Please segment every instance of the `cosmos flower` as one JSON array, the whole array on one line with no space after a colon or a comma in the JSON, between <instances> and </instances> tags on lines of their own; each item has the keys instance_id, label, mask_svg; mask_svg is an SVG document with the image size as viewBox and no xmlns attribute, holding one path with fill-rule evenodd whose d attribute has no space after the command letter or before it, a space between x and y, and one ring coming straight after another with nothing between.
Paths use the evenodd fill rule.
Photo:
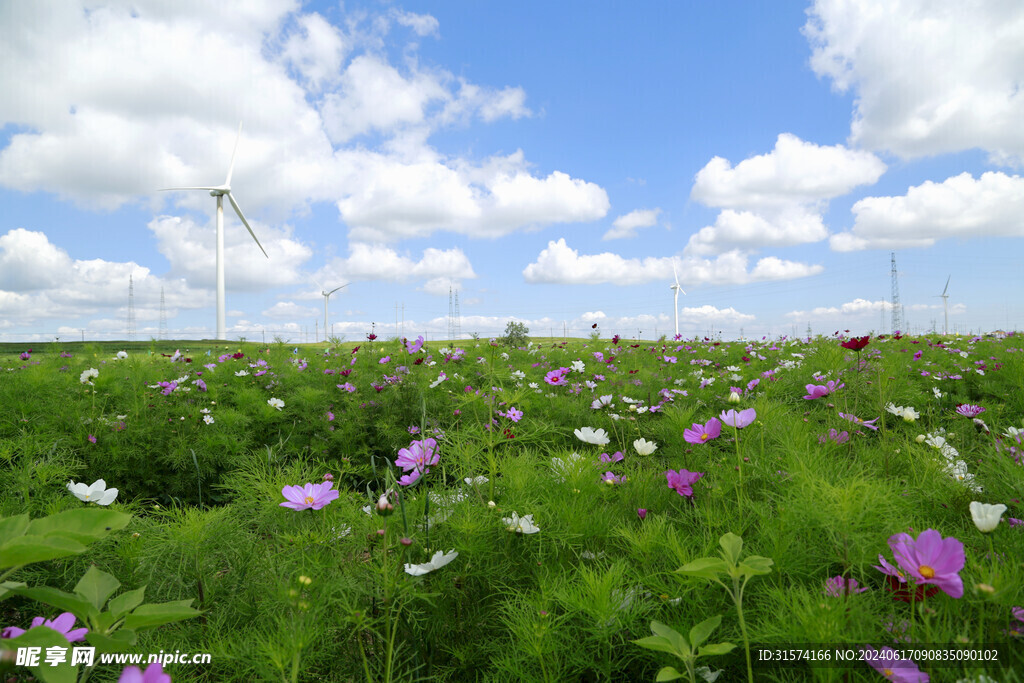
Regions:
<instances>
[{"instance_id":1,"label":"cosmos flower","mask_svg":"<svg viewBox=\"0 0 1024 683\"><path fill-rule=\"evenodd\" d=\"M411 342L407 341L406 346L407 350L410 355L417 353L423 346L425 340L421 334L416 340Z\"/></svg>"},{"instance_id":2,"label":"cosmos flower","mask_svg":"<svg viewBox=\"0 0 1024 683\"><path fill-rule=\"evenodd\" d=\"M958 404L955 410L957 414L965 417L974 418L986 410L985 408L977 405L969 404Z\"/></svg>"},{"instance_id":3,"label":"cosmos flower","mask_svg":"<svg viewBox=\"0 0 1024 683\"><path fill-rule=\"evenodd\" d=\"M969 506L973 521L978 529L983 533L987 533L995 529L999 523L1003 514L1007 509L1007 505L1001 504L991 505L973 501Z\"/></svg>"},{"instance_id":4,"label":"cosmos flower","mask_svg":"<svg viewBox=\"0 0 1024 683\"><path fill-rule=\"evenodd\" d=\"M645 456L651 454L657 449L657 444L654 442L649 442L642 438L633 441L634 448L640 456Z\"/></svg>"},{"instance_id":5,"label":"cosmos flower","mask_svg":"<svg viewBox=\"0 0 1024 683\"><path fill-rule=\"evenodd\" d=\"M721 423L718 418L712 418L705 424L693 423L691 427L684 430L684 440L689 443L694 444L700 444L716 438L721 434Z\"/></svg>"},{"instance_id":6,"label":"cosmos flower","mask_svg":"<svg viewBox=\"0 0 1024 683\"><path fill-rule=\"evenodd\" d=\"M889 544L897 563L903 571L913 577L918 584L934 584L953 598L960 598L963 594L963 585L959 573L965 566L965 557L963 544L954 537L943 538L939 532L933 529L927 529L920 534L916 540L904 533L894 534L889 540Z\"/></svg>"},{"instance_id":7,"label":"cosmos flower","mask_svg":"<svg viewBox=\"0 0 1024 683\"><path fill-rule=\"evenodd\" d=\"M85 384L94 385L90 378L97 378L99 373L97 369L91 368L84 371L80 374L80 382Z\"/></svg>"},{"instance_id":8,"label":"cosmos flower","mask_svg":"<svg viewBox=\"0 0 1024 683\"><path fill-rule=\"evenodd\" d=\"M883 647L880 652L870 647L865 647L861 650L864 660L874 668L888 680L894 683L928 683L929 679L928 674L920 671L917 664L910 660L899 658L899 654L890 647Z\"/></svg>"},{"instance_id":9,"label":"cosmos flower","mask_svg":"<svg viewBox=\"0 0 1024 683\"><path fill-rule=\"evenodd\" d=\"M502 518L503 523L506 525L508 531L523 534L533 534L539 532L540 528L535 525L533 519L533 515L531 514L521 517L513 510L511 518Z\"/></svg>"},{"instance_id":10,"label":"cosmos flower","mask_svg":"<svg viewBox=\"0 0 1024 683\"><path fill-rule=\"evenodd\" d=\"M275 398L270 398L267 402L270 406L275 408L280 411L285 405L283 400Z\"/></svg>"},{"instance_id":11,"label":"cosmos flower","mask_svg":"<svg viewBox=\"0 0 1024 683\"><path fill-rule=\"evenodd\" d=\"M852 578L846 579L841 576L837 576L827 579L825 589L827 595L833 597L840 597L844 595L850 595L867 591L868 587L859 587L857 579Z\"/></svg>"},{"instance_id":12,"label":"cosmos flower","mask_svg":"<svg viewBox=\"0 0 1024 683\"><path fill-rule=\"evenodd\" d=\"M840 346L849 350L859 351L868 345L870 341L870 336L866 335L859 338L855 337L841 343Z\"/></svg>"},{"instance_id":13,"label":"cosmos flower","mask_svg":"<svg viewBox=\"0 0 1024 683\"><path fill-rule=\"evenodd\" d=\"M157 662L153 662L143 671L135 666L129 666L124 669L117 683L172 683L171 676L163 671L161 663Z\"/></svg>"},{"instance_id":14,"label":"cosmos flower","mask_svg":"<svg viewBox=\"0 0 1024 683\"><path fill-rule=\"evenodd\" d=\"M692 485L705 475L705 473L691 472L684 469L676 471L666 471L665 473L669 488L673 488L680 495L691 499L693 494Z\"/></svg>"},{"instance_id":15,"label":"cosmos flower","mask_svg":"<svg viewBox=\"0 0 1024 683\"><path fill-rule=\"evenodd\" d=\"M736 427L738 429L748 426L756 419L756 412L754 408L750 408L738 412L733 409L727 411L723 411L719 416L722 422L727 425Z\"/></svg>"},{"instance_id":16,"label":"cosmos flower","mask_svg":"<svg viewBox=\"0 0 1024 683\"><path fill-rule=\"evenodd\" d=\"M116 498L119 490L115 488L107 489L104 479L98 479L90 487L83 483L79 483L69 482L66 487L70 492L83 502L89 502L104 506L110 505Z\"/></svg>"},{"instance_id":17,"label":"cosmos flower","mask_svg":"<svg viewBox=\"0 0 1024 683\"><path fill-rule=\"evenodd\" d=\"M885 407L886 411L894 415L901 417L906 421L911 422L915 421L921 415L912 407L895 406L893 403L887 403Z\"/></svg>"},{"instance_id":18,"label":"cosmos flower","mask_svg":"<svg viewBox=\"0 0 1024 683\"><path fill-rule=\"evenodd\" d=\"M859 426L866 427L875 431L876 431L880 428L874 424L879 418L874 418L870 420L864 420L854 415L840 412L839 415L842 418L852 422Z\"/></svg>"},{"instance_id":19,"label":"cosmos flower","mask_svg":"<svg viewBox=\"0 0 1024 683\"><path fill-rule=\"evenodd\" d=\"M50 621L41 616L33 618L30 629L42 626L47 627L59 633L66 638L69 643L84 641L85 635L89 632L87 628L72 629L76 621L75 615L69 612L65 612ZM27 631L17 627L11 626L2 629L2 638L17 638Z\"/></svg>"},{"instance_id":20,"label":"cosmos flower","mask_svg":"<svg viewBox=\"0 0 1024 683\"><path fill-rule=\"evenodd\" d=\"M599 458L601 462L606 463L613 463L621 461L625 458L621 451L617 451L611 455L607 453L602 453Z\"/></svg>"},{"instance_id":21,"label":"cosmos flower","mask_svg":"<svg viewBox=\"0 0 1024 683\"><path fill-rule=\"evenodd\" d=\"M607 445L610 441L604 429L598 428L596 430L590 427L582 427L584 428L574 430L574 434L581 440L587 443L600 446Z\"/></svg>"},{"instance_id":22,"label":"cosmos flower","mask_svg":"<svg viewBox=\"0 0 1024 683\"><path fill-rule=\"evenodd\" d=\"M419 564L414 564L408 563L404 565L405 572L413 576L421 576L443 567L460 555L457 551L451 550L446 553L437 550L427 563Z\"/></svg>"},{"instance_id":23,"label":"cosmos flower","mask_svg":"<svg viewBox=\"0 0 1024 683\"><path fill-rule=\"evenodd\" d=\"M309 509L319 510L340 496L339 492L333 489L333 482L326 481L318 484L307 483L303 486L295 485L282 487L282 495L288 500L278 505L298 511Z\"/></svg>"}]
</instances>

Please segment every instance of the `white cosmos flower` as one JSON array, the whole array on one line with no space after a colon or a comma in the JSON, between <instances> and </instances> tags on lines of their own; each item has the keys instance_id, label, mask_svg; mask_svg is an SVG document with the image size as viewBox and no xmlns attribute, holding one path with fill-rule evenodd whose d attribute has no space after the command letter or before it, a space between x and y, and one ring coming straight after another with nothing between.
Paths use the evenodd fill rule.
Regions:
<instances>
[{"instance_id":1,"label":"white cosmos flower","mask_svg":"<svg viewBox=\"0 0 1024 683\"><path fill-rule=\"evenodd\" d=\"M654 442L649 442L642 438L633 441L634 448L640 456L645 456L651 454L657 449L657 444Z\"/></svg>"},{"instance_id":2,"label":"white cosmos flower","mask_svg":"<svg viewBox=\"0 0 1024 683\"><path fill-rule=\"evenodd\" d=\"M574 430L574 434L581 440L587 443L600 446L607 445L610 441L604 429L598 428L596 430L590 427L582 427L584 428Z\"/></svg>"},{"instance_id":3,"label":"white cosmos flower","mask_svg":"<svg viewBox=\"0 0 1024 683\"><path fill-rule=\"evenodd\" d=\"M115 488L107 489L104 479L96 480L91 486L81 483L68 482L67 488L71 493L84 502L91 502L103 506L110 505L116 498L119 491Z\"/></svg>"},{"instance_id":4,"label":"white cosmos flower","mask_svg":"<svg viewBox=\"0 0 1024 683\"><path fill-rule=\"evenodd\" d=\"M126 351L118 351L116 355L116 359L120 360L125 359L129 356L128 355Z\"/></svg>"},{"instance_id":5,"label":"white cosmos flower","mask_svg":"<svg viewBox=\"0 0 1024 683\"><path fill-rule=\"evenodd\" d=\"M214 419L211 415L207 414L208 415L204 415L203 421L207 424L212 424L214 423Z\"/></svg>"},{"instance_id":6,"label":"white cosmos flower","mask_svg":"<svg viewBox=\"0 0 1024 683\"><path fill-rule=\"evenodd\" d=\"M80 383L86 384L93 385L93 382L89 379L98 377L99 371L93 367L82 372L80 376Z\"/></svg>"},{"instance_id":7,"label":"white cosmos flower","mask_svg":"<svg viewBox=\"0 0 1024 683\"><path fill-rule=\"evenodd\" d=\"M445 566L457 557L459 553L451 549L447 554L442 551L437 551L432 557L429 562L421 564L415 564L405 563L404 568L405 572L413 576L420 576Z\"/></svg>"},{"instance_id":8,"label":"white cosmos flower","mask_svg":"<svg viewBox=\"0 0 1024 683\"><path fill-rule=\"evenodd\" d=\"M473 477L468 477L463 480L468 485L472 486L477 485L477 486L485 484L489 482L489 479L485 476L480 475Z\"/></svg>"},{"instance_id":9,"label":"white cosmos flower","mask_svg":"<svg viewBox=\"0 0 1024 683\"><path fill-rule=\"evenodd\" d=\"M270 406L275 408L280 411L285 405L284 401L280 399L275 398L271 397L267 402Z\"/></svg>"},{"instance_id":10,"label":"white cosmos flower","mask_svg":"<svg viewBox=\"0 0 1024 683\"><path fill-rule=\"evenodd\" d=\"M502 518L502 522L506 524L508 531L523 534L533 534L539 532L540 528L535 525L533 519L533 515L531 514L521 517L513 510L511 518Z\"/></svg>"},{"instance_id":11,"label":"white cosmos flower","mask_svg":"<svg viewBox=\"0 0 1024 683\"><path fill-rule=\"evenodd\" d=\"M238 377L248 376L249 374L245 369L238 371L234 375Z\"/></svg>"},{"instance_id":12,"label":"white cosmos flower","mask_svg":"<svg viewBox=\"0 0 1024 683\"><path fill-rule=\"evenodd\" d=\"M611 404L612 397L614 396L610 394L608 395L603 395L593 401L591 405L591 409L600 409Z\"/></svg>"},{"instance_id":13,"label":"white cosmos flower","mask_svg":"<svg viewBox=\"0 0 1024 683\"><path fill-rule=\"evenodd\" d=\"M1002 515L1006 511L1007 506L1003 504L990 505L974 501L970 503L969 508L974 522L979 531L986 533L994 530L999 523Z\"/></svg>"},{"instance_id":14,"label":"white cosmos flower","mask_svg":"<svg viewBox=\"0 0 1024 683\"><path fill-rule=\"evenodd\" d=\"M572 369L576 372L581 373L585 372L585 364L580 360L574 360L571 364Z\"/></svg>"}]
</instances>

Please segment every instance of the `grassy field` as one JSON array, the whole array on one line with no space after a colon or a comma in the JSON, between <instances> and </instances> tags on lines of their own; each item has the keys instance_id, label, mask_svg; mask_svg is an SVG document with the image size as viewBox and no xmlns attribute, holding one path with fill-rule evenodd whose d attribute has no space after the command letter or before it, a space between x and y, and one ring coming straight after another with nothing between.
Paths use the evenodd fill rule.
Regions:
<instances>
[{"instance_id":1,"label":"grassy field","mask_svg":"<svg viewBox=\"0 0 1024 683\"><path fill-rule=\"evenodd\" d=\"M587 340L417 342L381 339L313 345L206 342L67 343L0 346L0 626L29 630L0 644L65 643L64 636L31 622L70 611L98 653L210 653L209 664L170 663L164 669L177 681L624 681L683 680L718 681L1024 681L1024 448L1024 344L1022 338L908 337L852 338L642 341L595 338ZM124 665L18 667L8 661L0 672L13 680L118 681ZM876 660L835 663L836 651ZM879 664L901 653L914 662Z\"/></svg>"}]
</instances>

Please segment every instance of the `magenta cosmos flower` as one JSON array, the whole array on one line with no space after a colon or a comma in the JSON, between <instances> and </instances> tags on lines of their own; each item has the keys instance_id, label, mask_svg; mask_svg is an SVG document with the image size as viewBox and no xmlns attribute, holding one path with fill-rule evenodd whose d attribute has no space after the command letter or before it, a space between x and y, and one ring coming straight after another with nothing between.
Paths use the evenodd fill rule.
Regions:
<instances>
[{"instance_id":1,"label":"magenta cosmos flower","mask_svg":"<svg viewBox=\"0 0 1024 683\"><path fill-rule=\"evenodd\" d=\"M697 423L692 424L691 428L684 430L684 440L689 443L694 444L699 444L704 443L709 440L717 438L721 432L721 422L716 418L712 418L704 425Z\"/></svg>"},{"instance_id":2,"label":"magenta cosmos flower","mask_svg":"<svg viewBox=\"0 0 1024 683\"><path fill-rule=\"evenodd\" d=\"M826 396L844 387L843 383L836 384L835 380L830 380L824 385L807 384L805 388L808 393L803 398L806 400L812 400Z\"/></svg>"},{"instance_id":3,"label":"magenta cosmos flower","mask_svg":"<svg viewBox=\"0 0 1024 683\"><path fill-rule=\"evenodd\" d=\"M674 489L680 495L691 499L693 494L692 485L703 477L705 473L693 472L683 469L676 471L665 471L668 487Z\"/></svg>"},{"instance_id":4,"label":"magenta cosmos flower","mask_svg":"<svg viewBox=\"0 0 1024 683\"><path fill-rule=\"evenodd\" d=\"M969 404L958 404L955 411L959 415L970 418L973 418L985 412L985 408L977 405Z\"/></svg>"},{"instance_id":5,"label":"magenta cosmos flower","mask_svg":"<svg viewBox=\"0 0 1024 683\"><path fill-rule=\"evenodd\" d=\"M724 424L738 428L743 428L752 424L756 417L756 411L752 408L736 412L734 409L722 412L719 417Z\"/></svg>"},{"instance_id":6,"label":"magenta cosmos flower","mask_svg":"<svg viewBox=\"0 0 1024 683\"><path fill-rule=\"evenodd\" d=\"M846 579L841 576L836 576L826 580L825 589L827 595L833 597L840 597L844 595L850 595L867 591L868 587L859 587L858 581L854 578L850 578Z\"/></svg>"},{"instance_id":7,"label":"magenta cosmos flower","mask_svg":"<svg viewBox=\"0 0 1024 683\"><path fill-rule=\"evenodd\" d=\"M135 666L125 667L117 683L172 683L171 676L163 672L162 665L158 662L153 662L148 666L144 672Z\"/></svg>"},{"instance_id":8,"label":"magenta cosmos flower","mask_svg":"<svg viewBox=\"0 0 1024 683\"><path fill-rule=\"evenodd\" d=\"M421 441L412 441L408 448L399 449L395 465L406 471L413 470L426 471L429 466L436 465L440 459L436 447L436 440L432 438L427 438Z\"/></svg>"},{"instance_id":9,"label":"magenta cosmos flower","mask_svg":"<svg viewBox=\"0 0 1024 683\"><path fill-rule=\"evenodd\" d=\"M48 620L43 617L36 617L32 620L30 628L42 626L48 627L64 636L69 643L83 641L89 629L85 628L72 629L76 621L75 615L69 612L64 612L52 620ZM4 628L0 634L1 638L16 638L25 633L25 629L12 626Z\"/></svg>"},{"instance_id":10,"label":"magenta cosmos flower","mask_svg":"<svg viewBox=\"0 0 1024 683\"><path fill-rule=\"evenodd\" d=\"M900 659L897 652L889 647L884 647L879 651L869 647L865 647L861 650L864 659L886 679L895 683L928 683L929 679L928 674L920 671L917 664L911 660Z\"/></svg>"},{"instance_id":11,"label":"magenta cosmos flower","mask_svg":"<svg viewBox=\"0 0 1024 683\"><path fill-rule=\"evenodd\" d=\"M327 481L317 484L307 483L303 486L296 485L283 487L282 494L288 501L279 504L280 506L298 510L312 509L319 510L339 497L339 491L333 490L333 482Z\"/></svg>"},{"instance_id":12,"label":"magenta cosmos flower","mask_svg":"<svg viewBox=\"0 0 1024 683\"><path fill-rule=\"evenodd\" d=\"M965 567L965 557L963 544L953 537L943 539L939 532L933 529L928 529L920 533L916 541L906 533L894 534L888 542L897 563L902 570L914 578L917 584L933 584L955 599L963 596L963 584L959 572ZM879 557L884 568L876 567L885 574L893 575L893 567ZM903 579L903 575L897 571L897 578Z\"/></svg>"},{"instance_id":13,"label":"magenta cosmos flower","mask_svg":"<svg viewBox=\"0 0 1024 683\"><path fill-rule=\"evenodd\" d=\"M422 335L419 335L415 341L406 341L406 347L409 354L414 354L419 351L422 347L425 341Z\"/></svg>"}]
</instances>

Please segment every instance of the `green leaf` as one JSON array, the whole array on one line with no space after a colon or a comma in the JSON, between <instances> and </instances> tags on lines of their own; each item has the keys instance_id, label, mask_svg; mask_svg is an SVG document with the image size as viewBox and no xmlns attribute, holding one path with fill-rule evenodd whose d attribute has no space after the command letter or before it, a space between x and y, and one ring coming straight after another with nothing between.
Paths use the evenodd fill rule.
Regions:
<instances>
[{"instance_id":1,"label":"green leaf","mask_svg":"<svg viewBox=\"0 0 1024 683\"><path fill-rule=\"evenodd\" d=\"M726 654L734 649L736 647L733 643L724 642L726 643L710 644L700 648L697 657L705 656Z\"/></svg>"},{"instance_id":2,"label":"green leaf","mask_svg":"<svg viewBox=\"0 0 1024 683\"><path fill-rule=\"evenodd\" d=\"M720 539L720 544L724 551L725 558L733 565L738 564L742 549L743 541L741 537L730 532L723 535Z\"/></svg>"},{"instance_id":3,"label":"green leaf","mask_svg":"<svg viewBox=\"0 0 1024 683\"><path fill-rule=\"evenodd\" d=\"M26 513L21 515L11 516L0 519L0 545L14 538L24 535L28 527L30 519Z\"/></svg>"},{"instance_id":4,"label":"green leaf","mask_svg":"<svg viewBox=\"0 0 1024 683\"><path fill-rule=\"evenodd\" d=\"M728 567L722 559L716 558L703 558L693 561L676 570L676 572L692 576L714 579L720 574L728 573Z\"/></svg>"},{"instance_id":5,"label":"green leaf","mask_svg":"<svg viewBox=\"0 0 1024 683\"><path fill-rule=\"evenodd\" d=\"M23 582L5 581L7 582L0 583L0 600L5 599L10 590L14 588L19 588L24 587L28 585Z\"/></svg>"},{"instance_id":6,"label":"green leaf","mask_svg":"<svg viewBox=\"0 0 1024 683\"><path fill-rule=\"evenodd\" d=\"M99 507L74 509L32 520L27 530L27 535L49 536L56 535L86 543L100 539L112 531L123 529L131 519L131 515L113 510Z\"/></svg>"},{"instance_id":7,"label":"green leaf","mask_svg":"<svg viewBox=\"0 0 1024 683\"><path fill-rule=\"evenodd\" d=\"M136 632L130 629L122 628L111 634L103 634L90 631L86 636L86 640L92 645L96 647L98 651L105 653L111 652L114 653L127 651L137 643L137 636Z\"/></svg>"},{"instance_id":8,"label":"green leaf","mask_svg":"<svg viewBox=\"0 0 1024 683\"><path fill-rule=\"evenodd\" d=\"M3 639L0 648L12 650L16 653L18 647L37 647L41 648L39 655L40 665L29 668L37 678L45 683L76 683L78 672L78 666L69 666L71 651L67 638L50 627L40 626L28 630L19 637L12 639ZM66 662L55 666L45 665L46 649L51 647L61 647L68 648L66 652Z\"/></svg>"},{"instance_id":9,"label":"green leaf","mask_svg":"<svg viewBox=\"0 0 1024 683\"><path fill-rule=\"evenodd\" d=\"M143 602L146 586L141 587L141 588L123 593L110 601L108 607L109 611L113 614L115 618L119 618L139 606Z\"/></svg>"},{"instance_id":10,"label":"green leaf","mask_svg":"<svg viewBox=\"0 0 1024 683\"><path fill-rule=\"evenodd\" d=\"M694 626L689 633L689 639L691 646L695 649L699 647L720 624L722 619L721 615L717 615L702 622Z\"/></svg>"},{"instance_id":11,"label":"green leaf","mask_svg":"<svg viewBox=\"0 0 1024 683\"><path fill-rule=\"evenodd\" d=\"M673 654L677 654L677 650L669 640L660 636L650 636L642 639L630 641L637 645L649 649Z\"/></svg>"},{"instance_id":12,"label":"green leaf","mask_svg":"<svg viewBox=\"0 0 1024 683\"><path fill-rule=\"evenodd\" d=\"M764 575L772 572L773 559L754 555L746 558L740 566L744 573L751 575Z\"/></svg>"},{"instance_id":13,"label":"green leaf","mask_svg":"<svg viewBox=\"0 0 1024 683\"><path fill-rule=\"evenodd\" d=\"M672 628L656 620L652 620L650 626L653 633L664 638L670 642L673 646L677 655L684 659L690 658L692 654L690 644L683 635Z\"/></svg>"},{"instance_id":14,"label":"green leaf","mask_svg":"<svg viewBox=\"0 0 1024 683\"><path fill-rule=\"evenodd\" d=\"M659 671L656 678L656 682L677 680L676 679L683 677L683 674L679 673L674 667L666 666Z\"/></svg>"},{"instance_id":15,"label":"green leaf","mask_svg":"<svg viewBox=\"0 0 1024 683\"><path fill-rule=\"evenodd\" d=\"M86 551L86 546L75 540L67 538L57 537L21 536L12 539L0 546L0 570L63 557L80 553Z\"/></svg>"},{"instance_id":16,"label":"green leaf","mask_svg":"<svg viewBox=\"0 0 1024 683\"><path fill-rule=\"evenodd\" d=\"M200 612L190 606L194 599L175 601L165 603L141 605L125 617L124 627L133 630L141 630L154 628L158 626L198 616Z\"/></svg>"},{"instance_id":17,"label":"green leaf","mask_svg":"<svg viewBox=\"0 0 1024 683\"><path fill-rule=\"evenodd\" d=\"M98 611L102 610L105 603L121 584L114 576L100 570L92 565L82 577L74 589L77 594L87 599Z\"/></svg>"},{"instance_id":18,"label":"green leaf","mask_svg":"<svg viewBox=\"0 0 1024 683\"><path fill-rule=\"evenodd\" d=\"M89 601L78 596L47 586L16 588L10 590L11 593L23 596L51 606L61 610L73 613L78 619L84 622L88 622L90 616L97 616L98 612Z\"/></svg>"}]
</instances>

